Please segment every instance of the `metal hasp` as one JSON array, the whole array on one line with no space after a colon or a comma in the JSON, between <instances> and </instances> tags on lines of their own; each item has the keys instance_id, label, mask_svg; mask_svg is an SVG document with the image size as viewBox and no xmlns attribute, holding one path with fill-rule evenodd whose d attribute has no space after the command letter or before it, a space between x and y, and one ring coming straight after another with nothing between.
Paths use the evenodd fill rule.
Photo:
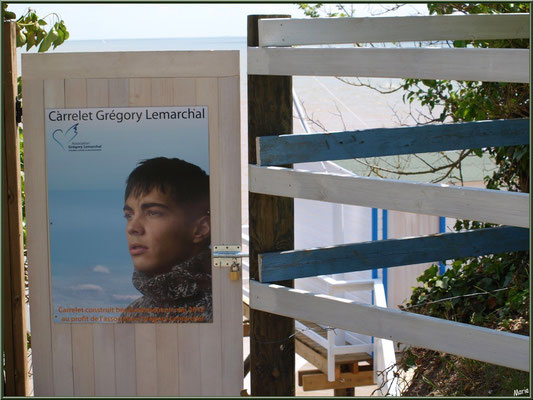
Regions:
<instances>
[{"instance_id":1,"label":"metal hasp","mask_svg":"<svg viewBox=\"0 0 533 400\"><path fill-rule=\"evenodd\" d=\"M230 267L230 279L235 281L240 279L240 272L242 265L242 257L247 257L248 254L241 252L242 248L241 245L215 245L213 249L213 265L216 267Z\"/></svg>"},{"instance_id":2,"label":"metal hasp","mask_svg":"<svg viewBox=\"0 0 533 400\"><path fill-rule=\"evenodd\" d=\"M232 266L233 262L237 262L238 266L242 266L242 257L248 257L250 254L241 252L243 246L239 245L215 245L213 249L213 266L219 267Z\"/></svg>"}]
</instances>

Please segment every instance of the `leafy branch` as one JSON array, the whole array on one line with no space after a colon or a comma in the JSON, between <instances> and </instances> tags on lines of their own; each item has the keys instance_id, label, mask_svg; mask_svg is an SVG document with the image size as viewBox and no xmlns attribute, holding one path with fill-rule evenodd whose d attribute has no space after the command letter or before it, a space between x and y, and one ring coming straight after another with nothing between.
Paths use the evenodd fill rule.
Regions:
<instances>
[{"instance_id":1,"label":"leafy branch","mask_svg":"<svg viewBox=\"0 0 533 400\"><path fill-rule=\"evenodd\" d=\"M28 8L27 12L18 18L15 13L7 10L8 4L4 2L3 7L3 22L15 22L16 28L16 47L24 47L26 44L26 52L33 47L38 47L38 52L46 52L51 47L54 49L69 38L69 33L64 23L56 13L51 13L41 19L32 8ZM55 21L48 31L44 27L48 25L46 18L54 16Z\"/></svg>"}]
</instances>

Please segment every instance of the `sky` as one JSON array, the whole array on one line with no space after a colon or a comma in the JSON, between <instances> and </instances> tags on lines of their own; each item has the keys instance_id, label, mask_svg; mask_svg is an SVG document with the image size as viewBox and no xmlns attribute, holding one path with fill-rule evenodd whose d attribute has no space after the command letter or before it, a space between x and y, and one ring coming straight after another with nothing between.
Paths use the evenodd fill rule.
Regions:
<instances>
[{"instance_id":1,"label":"sky","mask_svg":"<svg viewBox=\"0 0 533 400\"><path fill-rule=\"evenodd\" d=\"M295 18L303 18L304 14L297 4L264 4L260 3L246 4L183 4L171 3L149 4L57 4L35 3L17 4L11 3L8 9L20 16L31 6L41 18L50 13L56 13L64 20L70 35L70 40L135 39L193 37L218 37L229 36L246 37L246 16L254 14L288 14ZM357 4L357 16L366 16L384 9L376 3L371 5L365 4ZM425 9L425 5L409 5L393 14L399 15L412 14L419 10ZM46 21L54 24L56 16L50 16ZM326 7L335 8L333 3Z\"/></svg>"}]
</instances>

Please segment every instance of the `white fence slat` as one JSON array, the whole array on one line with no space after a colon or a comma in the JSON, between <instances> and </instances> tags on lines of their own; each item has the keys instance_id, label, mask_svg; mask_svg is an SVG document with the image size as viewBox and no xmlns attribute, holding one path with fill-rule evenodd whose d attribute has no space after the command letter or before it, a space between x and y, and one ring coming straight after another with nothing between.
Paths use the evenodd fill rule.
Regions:
<instances>
[{"instance_id":1,"label":"white fence slat","mask_svg":"<svg viewBox=\"0 0 533 400\"><path fill-rule=\"evenodd\" d=\"M132 324L113 324L115 343L114 347L115 367L115 382L116 392L118 396L131 397L136 395L136 381L135 383L136 369L135 342L135 326Z\"/></svg>"},{"instance_id":2,"label":"white fence slat","mask_svg":"<svg viewBox=\"0 0 533 400\"><path fill-rule=\"evenodd\" d=\"M135 328L135 324L113 324L114 334L114 351L115 381L116 395L121 396L135 396L137 392L136 381ZM129 104L129 79L116 79L104 80L107 82L108 92L107 100L110 107L127 107ZM91 78L88 82L88 95L92 92L90 81L97 81ZM106 99L100 98L101 104L105 104ZM105 83L101 82L98 85L105 87ZM100 97L95 97L95 100Z\"/></svg>"},{"instance_id":3,"label":"white fence slat","mask_svg":"<svg viewBox=\"0 0 533 400\"><path fill-rule=\"evenodd\" d=\"M270 48L248 47L248 74L267 75L369 77L387 78L406 78L509 82L529 82L529 49L455 48L289 48Z\"/></svg>"},{"instance_id":4,"label":"white fence slat","mask_svg":"<svg viewBox=\"0 0 533 400\"><path fill-rule=\"evenodd\" d=\"M178 343L181 337L180 324L175 324L156 324L156 344L157 376L157 395L162 396L172 396L179 392L179 360ZM174 105L173 78L151 78L151 106L156 107L168 107Z\"/></svg>"},{"instance_id":5,"label":"white fence slat","mask_svg":"<svg viewBox=\"0 0 533 400\"><path fill-rule=\"evenodd\" d=\"M529 194L465 187L458 187L441 184L430 184L364 177L345 176L275 167L260 167L249 165L249 191L258 193L371 207L416 213L458 218L529 228Z\"/></svg>"},{"instance_id":6,"label":"white fence slat","mask_svg":"<svg viewBox=\"0 0 533 400\"><path fill-rule=\"evenodd\" d=\"M95 381L95 396L114 396L117 394L115 358L115 333L113 324L93 324L94 367ZM81 79L77 80L71 79L66 82L66 99L70 101L66 105L72 107L76 106L83 107L107 107L109 104L109 98L108 81L105 79ZM84 88L86 92L86 104L83 104L80 98L75 104L76 95L81 93Z\"/></svg>"},{"instance_id":7,"label":"white fence slat","mask_svg":"<svg viewBox=\"0 0 533 400\"><path fill-rule=\"evenodd\" d=\"M56 396L74 396L73 358L72 351L72 338L71 325L50 322L52 327L52 345L53 379L54 392ZM65 80L47 80L44 84L45 93L44 94L44 108L61 108L65 107ZM38 325L35 325L36 328L32 339L38 335ZM50 262L46 270L47 276L50 272ZM46 135L41 136L46 140ZM49 243L49 238L48 236L46 242ZM38 350L32 354L38 354ZM50 319L50 314L46 316ZM52 314L54 309L51 309Z\"/></svg>"},{"instance_id":8,"label":"white fence slat","mask_svg":"<svg viewBox=\"0 0 533 400\"><path fill-rule=\"evenodd\" d=\"M529 38L529 14L523 13L510 13L508 14L438 15L426 16L384 17L346 18L288 19L265 19L259 20L259 43L260 47L324 44L340 44L415 41L455 40L464 39L506 39Z\"/></svg>"},{"instance_id":9,"label":"white fence slat","mask_svg":"<svg viewBox=\"0 0 533 400\"><path fill-rule=\"evenodd\" d=\"M219 187L216 194L220 199L219 219L221 237L227 242L241 244L241 169L240 155L241 151L239 77L223 77L218 79L218 97L219 101L218 122L219 145L218 150L219 157L213 157L217 163L213 168L219 169ZM222 395L239 396L243 381L242 371L234 368L223 368L227 365L235 365L243 359L243 352L242 341L235 341L235 335L242 337L242 329L236 328L242 326L242 279L234 281L229 279L229 269L223 269L220 278L220 308L224 310L221 333L222 353ZM222 244L223 242L213 242Z\"/></svg>"},{"instance_id":10,"label":"white fence slat","mask_svg":"<svg viewBox=\"0 0 533 400\"><path fill-rule=\"evenodd\" d=\"M430 349L520 370L529 371L529 337L426 316L359 303L345 299L302 291L272 284L262 284L256 281L250 280L250 307L254 309L352 331L414 346Z\"/></svg>"},{"instance_id":11,"label":"white fence slat","mask_svg":"<svg viewBox=\"0 0 533 400\"><path fill-rule=\"evenodd\" d=\"M25 54L27 60L35 58L39 61L29 63L24 73L26 79L35 77L51 79L58 78L77 78L81 76L88 78L124 78L126 68L130 78L160 77L172 77L176 75L176 66L179 65L179 74L181 78L211 77L215 75L213 71L213 64L217 69L216 76L235 76L239 66L238 58L234 57L234 51L219 50L215 52L185 51L150 51L142 52L143 57L139 57L139 52L107 52L106 57L102 58L101 53L83 52L76 53L75 59L70 53L47 53Z\"/></svg>"},{"instance_id":12,"label":"white fence slat","mask_svg":"<svg viewBox=\"0 0 533 400\"><path fill-rule=\"evenodd\" d=\"M219 211L220 185L219 173L221 174L219 165L220 159L217 149L220 149L219 116L219 101L218 90L219 80L215 78L198 78L191 88L186 81L176 80L174 87L176 93L184 93L194 91L196 104L208 106L209 125L210 169L209 173L210 177L211 236L211 244L222 240L221 226L223 223L221 219L223 214ZM223 367L222 356L223 349L221 336L223 311L220 306L222 304L221 293L222 279L224 279L223 272L220 268L212 268L212 284L213 322L203 325L199 333L202 344L200 348L201 371L221 370ZM202 374L201 379L201 391L196 395L204 395L223 394L221 374Z\"/></svg>"}]
</instances>

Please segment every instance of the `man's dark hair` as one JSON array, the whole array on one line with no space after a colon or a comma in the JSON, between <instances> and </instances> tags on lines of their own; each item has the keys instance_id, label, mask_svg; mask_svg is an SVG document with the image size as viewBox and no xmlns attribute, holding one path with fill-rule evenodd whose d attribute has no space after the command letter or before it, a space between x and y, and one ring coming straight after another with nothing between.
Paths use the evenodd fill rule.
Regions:
<instances>
[{"instance_id":1,"label":"man's dark hair","mask_svg":"<svg viewBox=\"0 0 533 400\"><path fill-rule=\"evenodd\" d=\"M141 161L138 165L130 174L126 181L125 200L131 195L137 197L147 194L154 189L158 189L161 193L168 194L179 206L187 206L199 212L204 213L209 212L209 177L200 167L177 158L158 157Z\"/></svg>"}]
</instances>

